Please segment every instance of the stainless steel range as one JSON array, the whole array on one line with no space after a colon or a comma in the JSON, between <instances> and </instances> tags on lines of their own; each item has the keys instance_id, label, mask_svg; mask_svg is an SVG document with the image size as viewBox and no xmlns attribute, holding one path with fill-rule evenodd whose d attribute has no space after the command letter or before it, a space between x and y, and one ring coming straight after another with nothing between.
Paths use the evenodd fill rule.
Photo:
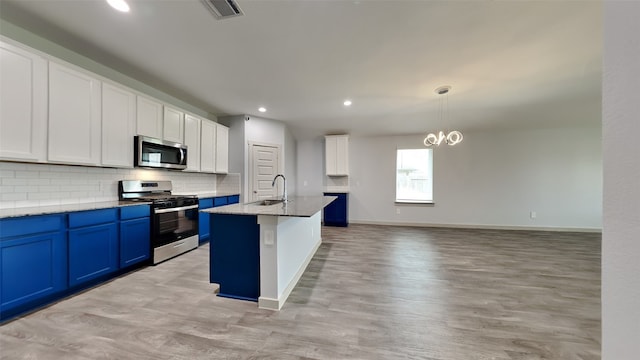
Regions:
<instances>
[{"instance_id":1,"label":"stainless steel range","mask_svg":"<svg viewBox=\"0 0 640 360\"><path fill-rule=\"evenodd\" d=\"M119 198L123 201L144 201L152 203L151 234L151 245L154 265L193 249L198 246L198 198L194 196L176 196L171 194L172 186L171 181L154 181L120 180L119 185Z\"/></svg>"}]
</instances>

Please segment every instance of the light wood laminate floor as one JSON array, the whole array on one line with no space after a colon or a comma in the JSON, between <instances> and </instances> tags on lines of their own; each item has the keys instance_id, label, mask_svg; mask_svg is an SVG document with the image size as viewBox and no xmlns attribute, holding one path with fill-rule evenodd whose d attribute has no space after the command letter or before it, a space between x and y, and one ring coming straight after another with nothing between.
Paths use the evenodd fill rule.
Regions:
<instances>
[{"instance_id":1,"label":"light wood laminate floor","mask_svg":"<svg viewBox=\"0 0 640 360\"><path fill-rule=\"evenodd\" d=\"M348 228L323 228L323 243L280 313L258 309L256 303L215 297L216 286L208 283L208 245L159 265L145 268L92 289L0 327L0 359L426 359L449 360L491 359L600 359L600 234L423 228L353 225Z\"/></svg>"}]
</instances>

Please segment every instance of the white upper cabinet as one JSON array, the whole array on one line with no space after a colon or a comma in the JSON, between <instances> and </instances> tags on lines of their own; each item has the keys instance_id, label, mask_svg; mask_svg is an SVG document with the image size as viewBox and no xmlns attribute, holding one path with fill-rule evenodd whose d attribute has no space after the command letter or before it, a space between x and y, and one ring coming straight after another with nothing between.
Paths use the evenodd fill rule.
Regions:
<instances>
[{"instance_id":1,"label":"white upper cabinet","mask_svg":"<svg viewBox=\"0 0 640 360\"><path fill-rule=\"evenodd\" d=\"M200 161L201 123L201 119L185 113L184 122L184 145L188 146L187 153L187 167L184 171L189 171L200 172Z\"/></svg>"},{"instance_id":2,"label":"white upper cabinet","mask_svg":"<svg viewBox=\"0 0 640 360\"><path fill-rule=\"evenodd\" d=\"M332 135L330 136L325 136L325 144L326 176L349 176L348 146L349 139L348 135Z\"/></svg>"},{"instance_id":3,"label":"white upper cabinet","mask_svg":"<svg viewBox=\"0 0 640 360\"><path fill-rule=\"evenodd\" d=\"M215 173L216 169L216 132L217 124L207 120L203 120L201 124L201 166L200 171L203 172Z\"/></svg>"},{"instance_id":4,"label":"white upper cabinet","mask_svg":"<svg viewBox=\"0 0 640 360\"><path fill-rule=\"evenodd\" d=\"M102 165L106 166L123 167L129 168L133 167L133 138L135 134L136 118L136 97L134 93L124 88L107 83L103 83L102 90Z\"/></svg>"},{"instance_id":5,"label":"white upper cabinet","mask_svg":"<svg viewBox=\"0 0 640 360\"><path fill-rule=\"evenodd\" d=\"M164 122L163 139L169 141L180 143L184 143L184 113L175 109L165 106L164 109Z\"/></svg>"},{"instance_id":6,"label":"white upper cabinet","mask_svg":"<svg viewBox=\"0 0 640 360\"><path fill-rule=\"evenodd\" d=\"M163 105L158 102L142 96L137 96L136 118L137 124L137 134L159 139L163 139Z\"/></svg>"},{"instance_id":7,"label":"white upper cabinet","mask_svg":"<svg viewBox=\"0 0 640 360\"><path fill-rule=\"evenodd\" d=\"M228 173L228 159L229 137L229 128L220 124L216 124L216 153L215 172L217 173L224 174Z\"/></svg>"},{"instance_id":8,"label":"white upper cabinet","mask_svg":"<svg viewBox=\"0 0 640 360\"><path fill-rule=\"evenodd\" d=\"M36 162L46 162L47 112L47 61L42 57L1 41L0 43L0 159Z\"/></svg>"},{"instance_id":9,"label":"white upper cabinet","mask_svg":"<svg viewBox=\"0 0 640 360\"><path fill-rule=\"evenodd\" d=\"M49 82L48 161L53 162L87 165L100 165L101 159L101 113L100 109L101 97L101 82L89 74L49 61Z\"/></svg>"}]
</instances>

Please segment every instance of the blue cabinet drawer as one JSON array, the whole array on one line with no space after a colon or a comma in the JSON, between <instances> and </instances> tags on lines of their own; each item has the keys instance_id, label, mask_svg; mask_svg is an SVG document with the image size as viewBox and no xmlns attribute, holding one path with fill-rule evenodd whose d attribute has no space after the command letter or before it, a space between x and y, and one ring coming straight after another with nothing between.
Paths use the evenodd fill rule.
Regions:
<instances>
[{"instance_id":1,"label":"blue cabinet drawer","mask_svg":"<svg viewBox=\"0 0 640 360\"><path fill-rule=\"evenodd\" d=\"M215 207L227 205L227 197L225 196L223 197L215 197L214 200L213 207Z\"/></svg>"},{"instance_id":2,"label":"blue cabinet drawer","mask_svg":"<svg viewBox=\"0 0 640 360\"><path fill-rule=\"evenodd\" d=\"M209 218L210 220L210 214L206 213L199 212L199 243L202 244L208 241L210 237L210 228L209 230L210 223ZM199 200L199 209L206 209L214 207L214 198L205 198Z\"/></svg>"},{"instance_id":3,"label":"blue cabinet drawer","mask_svg":"<svg viewBox=\"0 0 640 360\"><path fill-rule=\"evenodd\" d=\"M213 207L213 198L207 198L203 199L199 199L199 209L205 209Z\"/></svg>"},{"instance_id":4,"label":"blue cabinet drawer","mask_svg":"<svg viewBox=\"0 0 640 360\"><path fill-rule=\"evenodd\" d=\"M117 216L118 208L110 208L108 209L94 210L70 213L69 216L69 228L73 228L96 225L108 223L117 221Z\"/></svg>"},{"instance_id":5,"label":"blue cabinet drawer","mask_svg":"<svg viewBox=\"0 0 640 360\"><path fill-rule=\"evenodd\" d=\"M150 205L138 205L136 206L126 206L120 208L120 219L122 220L137 219L135 218L150 217Z\"/></svg>"},{"instance_id":6,"label":"blue cabinet drawer","mask_svg":"<svg viewBox=\"0 0 640 360\"><path fill-rule=\"evenodd\" d=\"M4 239L4 238L49 232L59 231L65 228L65 214L57 214L55 215L30 216L15 218L4 219L0 221L0 238Z\"/></svg>"},{"instance_id":7,"label":"blue cabinet drawer","mask_svg":"<svg viewBox=\"0 0 640 360\"><path fill-rule=\"evenodd\" d=\"M227 203L230 204L234 204L239 203L239 195L232 195L227 197Z\"/></svg>"}]
</instances>

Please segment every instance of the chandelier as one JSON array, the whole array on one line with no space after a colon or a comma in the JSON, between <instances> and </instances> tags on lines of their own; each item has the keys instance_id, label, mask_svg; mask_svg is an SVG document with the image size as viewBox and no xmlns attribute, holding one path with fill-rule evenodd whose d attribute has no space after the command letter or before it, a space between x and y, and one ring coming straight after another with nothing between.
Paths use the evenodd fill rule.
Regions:
<instances>
[{"instance_id":1,"label":"chandelier","mask_svg":"<svg viewBox=\"0 0 640 360\"><path fill-rule=\"evenodd\" d=\"M443 142L451 146L458 144L463 140L463 136L461 132L456 130L452 131L442 131L442 130L437 133L429 133L424 139L424 145L428 147L435 145L438 146ZM439 101L439 114L438 114L441 124L446 114L448 117L448 94L451 89L451 86L442 86L435 89L436 94L441 95Z\"/></svg>"}]
</instances>

